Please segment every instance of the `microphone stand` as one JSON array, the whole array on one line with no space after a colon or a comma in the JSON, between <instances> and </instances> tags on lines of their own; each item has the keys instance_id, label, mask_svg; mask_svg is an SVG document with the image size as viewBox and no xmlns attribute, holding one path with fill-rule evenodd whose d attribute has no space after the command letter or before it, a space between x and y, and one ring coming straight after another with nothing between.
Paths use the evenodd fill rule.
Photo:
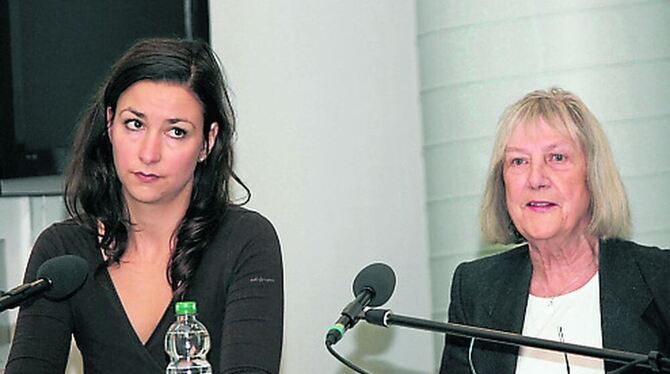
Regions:
<instances>
[{"instance_id":1,"label":"microphone stand","mask_svg":"<svg viewBox=\"0 0 670 374\"><path fill-rule=\"evenodd\" d=\"M52 284L51 280L43 278L38 278L32 282L23 284L6 292L2 292L0 296L0 312L17 307L26 300L45 292L51 288Z\"/></svg>"},{"instance_id":2,"label":"microphone stand","mask_svg":"<svg viewBox=\"0 0 670 374\"><path fill-rule=\"evenodd\" d=\"M517 346L524 346L581 355L626 364L635 363L635 366L651 369L655 372L670 372L670 359L663 357L659 352L653 351L647 355L604 348L597 348L525 336L519 334L478 327L452 323L445 323L393 314L389 309L368 309L359 317L372 324L385 327L393 325L460 336L468 338L475 338L496 343Z\"/></svg>"}]
</instances>

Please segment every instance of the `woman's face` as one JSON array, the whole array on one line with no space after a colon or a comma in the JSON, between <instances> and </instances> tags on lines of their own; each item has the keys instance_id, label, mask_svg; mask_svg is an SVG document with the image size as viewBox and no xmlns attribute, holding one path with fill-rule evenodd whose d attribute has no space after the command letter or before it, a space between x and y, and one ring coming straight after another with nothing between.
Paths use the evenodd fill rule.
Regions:
<instances>
[{"instance_id":1,"label":"woman's face","mask_svg":"<svg viewBox=\"0 0 670 374\"><path fill-rule=\"evenodd\" d=\"M506 147L503 163L503 173L508 211L518 231L531 243L552 240L561 241L583 235L590 220L589 204L590 196L587 185L587 163L585 154L578 143L567 134L555 129L541 119L533 123L522 123L515 128Z\"/></svg>"},{"instance_id":2,"label":"woman's face","mask_svg":"<svg viewBox=\"0 0 670 374\"><path fill-rule=\"evenodd\" d=\"M116 109L107 108L107 119L108 133L112 146L116 171L123 188L123 193L127 204L165 204L177 201L189 204L195 168L199 160L204 159L207 155L203 133L203 109L196 95L186 86L171 83L147 81L139 81L124 91L119 98ZM214 123L209 132L209 146L213 146L218 128Z\"/></svg>"}]
</instances>

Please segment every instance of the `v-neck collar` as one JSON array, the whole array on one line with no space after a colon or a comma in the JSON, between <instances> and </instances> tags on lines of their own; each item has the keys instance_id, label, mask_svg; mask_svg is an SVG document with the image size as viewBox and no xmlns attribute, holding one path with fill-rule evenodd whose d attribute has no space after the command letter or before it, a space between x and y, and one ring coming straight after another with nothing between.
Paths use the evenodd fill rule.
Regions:
<instances>
[{"instance_id":1,"label":"v-neck collar","mask_svg":"<svg viewBox=\"0 0 670 374\"><path fill-rule=\"evenodd\" d=\"M118 293L107 267L104 264L104 260L100 252L102 280L105 292L118 317L121 324L119 328L124 330L137 347L137 351L142 353L148 361L153 362L158 370L164 370L163 360L157 361L158 358L152 355L152 348L159 349L163 353L163 345L162 340L171 322L170 315L174 302L172 301L167 305L160 319L145 344L142 343L129 318Z\"/></svg>"}]
</instances>

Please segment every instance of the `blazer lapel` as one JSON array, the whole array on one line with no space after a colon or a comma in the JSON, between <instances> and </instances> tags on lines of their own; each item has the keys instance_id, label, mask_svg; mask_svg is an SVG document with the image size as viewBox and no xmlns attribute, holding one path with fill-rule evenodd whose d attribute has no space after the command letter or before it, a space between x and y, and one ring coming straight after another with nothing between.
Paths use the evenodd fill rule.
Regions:
<instances>
[{"instance_id":1,"label":"blazer lapel","mask_svg":"<svg viewBox=\"0 0 670 374\"><path fill-rule=\"evenodd\" d=\"M488 324L484 327L516 333L521 333L526 309L532 271L527 245L511 250L509 261L501 262L500 266L496 268L498 272L491 278L495 283L491 284L487 294L490 295L488 309ZM492 360L498 373L514 373L516 368L516 358L519 348L514 346L504 346L503 350L498 349L499 357L481 357L485 359ZM491 352L482 352L483 355L491 355Z\"/></svg>"},{"instance_id":2,"label":"blazer lapel","mask_svg":"<svg viewBox=\"0 0 670 374\"><path fill-rule=\"evenodd\" d=\"M516 249L517 253L505 265L498 268L500 270L496 277L498 284L492 285L491 294L495 296L491 300L488 311L492 324L492 328L518 333L522 331L532 272L532 268L527 248L525 245L524 247Z\"/></svg>"},{"instance_id":3,"label":"blazer lapel","mask_svg":"<svg viewBox=\"0 0 670 374\"><path fill-rule=\"evenodd\" d=\"M651 349L657 349L650 340L650 325L644 321L643 316L652 302L652 295L643 277L631 251L623 247L622 242L614 241L601 241L599 254L600 260L599 269L600 287L601 324L604 347L614 349L647 354ZM612 370L619 365L612 363L606 363L606 370Z\"/></svg>"}]
</instances>

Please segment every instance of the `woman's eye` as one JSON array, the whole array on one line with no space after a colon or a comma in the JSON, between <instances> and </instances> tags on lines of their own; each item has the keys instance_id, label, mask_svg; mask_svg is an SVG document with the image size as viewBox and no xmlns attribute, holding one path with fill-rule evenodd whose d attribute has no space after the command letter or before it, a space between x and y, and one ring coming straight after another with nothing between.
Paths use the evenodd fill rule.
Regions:
<instances>
[{"instance_id":1,"label":"woman's eye","mask_svg":"<svg viewBox=\"0 0 670 374\"><path fill-rule=\"evenodd\" d=\"M565 160L565 155L561 154L552 154L551 156L551 160L559 162L561 162Z\"/></svg>"},{"instance_id":2,"label":"woman's eye","mask_svg":"<svg viewBox=\"0 0 670 374\"><path fill-rule=\"evenodd\" d=\"M183 138L187 133L184 129L176 127L175 127L171 129L170 128L169 134L171 137L176 138Z\"/></svg>"},{"instance_id":3,"label":"woman's eye","mask_svg":"<svg viewBox=\"0 0 670 374\"><path fill-rule=\"evenodd\" d=\"M520 158L514 158L510 160L511 165L518 166L522 165L524 162L524 160Z\"/></svg>"},{"instance_id":4,"label":"woman's eye","mask_svg":"<svg viewBox=\"0 0 670 374\"><path fill-rule=\"evenodd\" d=\"M131 130L138 130L142 128L144 126L143 125L139 120L135 119L128 119L123 122L126 127L127 128Z\"/></svg>"}]
</instances>

